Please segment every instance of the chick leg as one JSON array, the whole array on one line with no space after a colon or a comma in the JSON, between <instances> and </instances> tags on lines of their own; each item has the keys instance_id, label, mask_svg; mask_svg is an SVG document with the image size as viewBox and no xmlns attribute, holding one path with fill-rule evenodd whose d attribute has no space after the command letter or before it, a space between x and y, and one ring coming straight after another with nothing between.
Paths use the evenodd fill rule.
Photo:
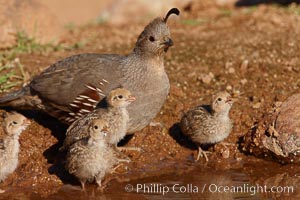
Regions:
<instances>
[{"instance_id":1,"label":"chick leg","mask_svg":"<svg viewBox=\"0 0 300 200\"><path fill-rule=\"evenodd\" d=\"M236 145L233 143L223 142L218 143L226 149L229 147L227 146L232 146Z\"/></svg>"},{"instance_id":2,"label":"chick leg","mask_svg":"<svg viewBox=\"0 0 300 200\"><path fill-rule=\"evenodd\" d=\"M206 154L208 154L212 152L202 150L202 149L199 145L198 149L198 153L196 161L198 161L200 157L204 157L206 161L207 162L208 162L208 158Z\"/></svg>"},{"instance_id":3,"label":"chick leg","mask_svg":"<svg viewBox=\"0 0 300 200\"><path fill-rule=\"evenodd\" d=\"M141 148L137 147L118 147L116 148L120 151L136 151L140 152L143 150Z\"/></svg>"},{"instance_id":4,"label":"chick leg","mask_svg":"<svg viewBox=\"0 0 300 200\"><path fill-rule=\"evenodd\" d=\"M86 180L80 180L82 190L84 191L85 190L85 186Z\"/></svg>"}]
</instances>

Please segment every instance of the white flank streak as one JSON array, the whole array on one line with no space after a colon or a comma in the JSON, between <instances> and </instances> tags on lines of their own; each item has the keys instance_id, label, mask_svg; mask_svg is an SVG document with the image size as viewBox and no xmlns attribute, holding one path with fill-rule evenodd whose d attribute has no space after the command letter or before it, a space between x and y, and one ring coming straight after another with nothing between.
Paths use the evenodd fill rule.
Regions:
<instances>
[{"instance_id":1,"label":"white flank streak","mask_svg":"<svg viewBox=\"0 0 300 200\"><path fill-rule=\"evenodd\" d=\"M104 91L100 90L102 89L96 88L98 92L99 95L104 96L105 96L102 92Z\"/></svg>"},{"instance_id":2,"label":"white flank streak","mask_svg":"<svg viewBox=\"0 0 300 200\"><path fill-rule=\"evenodd\" d=\"M103 92L100 88L96 88L98 92Z\"/></svg>"},{"instance_id":3,"label":"white flank streak","mask_svg":"<svg viewBox=\"0 0 300 200\"><path fill-rule=\"evenodd\" d=\"M57 70L49 72L42 73L45 75L47 75L57 73L64 71L66 70L64 69L60 69L62 70Z\"/></svg>"},{"instance_id":4,"label":"white flank streak","mask_svg":"<svg viewBox=\"0 0 300 200\"><path fill-rule=\"evenodd\" d=\"M96 91L97 90L93 87L88 85L85 85L86 87L92 90Z\"/></svg>"},{"instance_id":5,"label":"white flank streak","mask_svg":"<svg viewBox=\"0 0 300 200\"><path fill-rule=\"evenodd\" d=\"M81 101L75 100L74 99L73 103L81 103Z\"/></svg>"},{"instance_id":6,"label":"white flank streak","mask_svg":"<svg viewBox=\"0 0 300 200\"><path fill-rule=\"evenodd\" d=\"M89 103L83 103L83 105L93 107L93 105Z\"/></svg>"},{"instance_id":7,"label":"white flank streak","mask_svg":"<svg viewBox=\"0 0 300 200\"><path fill-rule=\"evenodd\" d=\"M100 81L99 84L101 85L105 85Z\"/></svg>"},{"instance_id":8,"label":"white flank streak","mask_svg":"<svg viewBox=\"0 0 300 200\"><path fill-rule=\"evenodd\" d=\"M83 95L79 95L79 97L87 99L90 97Z\"/></svg>"},{"instance_id":9,"label":"white flank streak","mask_svg":"<svg viewBox=\"0 0 300 200\"><path fill-rule=\"evenodd\" d=\"M82 116L84 116L80 113L77 113L77 115L81 117Z\"/></svg>"},{"instance_id":10,"label":"white flank streak","mask_svg":"<svg viewBox=\"0 0 300 200\"><path fill-rule=\"evenodd\" d=\"M75 107L77 107L78 109L79 106L75 104L71 103L70 106Z\"/></svg>"},{"instance_id":11,"label":"white flank streak","mask_svg":"<svg viewBox=\"0 0 300 200\"><path fill-rule=\"evenodd\" d=\"M90 111L85 109L82 109L78 112L82 113L83 112L90 113Z\"/></svg>"},{"instance_id":12,"label":"white flank streak","mask_svg":"<svg viewBox=\"0 0 300 200\"><path fill-rule=\"evenodd\" d=\"M76 119L79 119L81 117L79 116L75 116Z\"/></svg>"},{"instance_id":13,"label":"white flank streak","mask_svg":"<svg viewBox=\"0 0 300 200\"><path fill-rule=\"evenodd\" d=\"M88 99L87 100L93 103L97 103L98 102L94 100L90 98Z\"/></svg>"},{"instance_id":14,"label":"white flank streak","mask_svg":"<svg viewBox=\"0 0 300 200\"><path fill-rule=\"evenodd\" d=\"M72 119L68 117L64 120L68 122L72 121Z\"/></svg>"},{"instance_id":15,"label":"white flank streak","mask_svg":"<svg viewBox=\"0 0 300 200\"><path fill-rule=\"evenodd\" d=\"M69 115L74 116L75 116L75 113L69 113Z\"/></svg>"},{"instance_id":16,"label":"white flank streak","mask_svg":"<svg viewBox=\"0 0 300 200\"><path fill-rule=\"evenodd\" d=\"M75 99L80 101L84 99L83 98L77 97Z\"/></svg>"},{"instance_id":17,"label":"white flank streak","mask_svg":"<svg viewBox=\"0 0 300 200\"><path fill-rule=\"evenodd\" d=\"M102 79L104 82L109 83L107 80L103 79Z\"/></svg>"}]
</instances>

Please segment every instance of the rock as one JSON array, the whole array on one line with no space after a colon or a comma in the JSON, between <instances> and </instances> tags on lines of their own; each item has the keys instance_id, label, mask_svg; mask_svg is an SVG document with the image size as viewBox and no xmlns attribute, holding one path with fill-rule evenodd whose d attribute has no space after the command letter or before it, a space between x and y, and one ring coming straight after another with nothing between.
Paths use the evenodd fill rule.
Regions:
<instances>
[{"instance_id":1,"label":"rock","mask_svg":"<svg viewBox=\"0 0 300 200\"><path fill-rule=\"evenodd\" d=\"M244 85L248 82L246 78L245 78L240 81L242 85Z\"/></svg>"},{"instance_id":2,"label":"rock","mask_svg":"<svg viewBox=\"0 0 300 200\"><path fill-rule=\"evenodd\" d=\"M246 73L247 69L248 71L248 67L249 61L247 60L243 60L241 64L240 69L242 73Z\"/></svg>"},{"instance_id":3,"label":"rock","mask_svg":"<svg viewBox=\"0 0 300 200\"><path fill-rule=\"evenodd\" d=\"M275 103L272 111L266 114L262 120L253 126L253 128L246 134L244 138L243 149L259 157L265 157L265 158L284 163L299 163L300 159L300 93L290 96L285 102L281 103Z\"/></svg>"},{"instance_id":4,"label":"rock","mask_svg":"<svg viewBox=\"0 0 300 200\"><path fill-rule=\"evenodd\" d=\"M206 84L210 84L211 82L214 78L214 74L211 72L208 73L210 74L202 74L199 78L202 82Z\"/></svg>"},{"instance_id":5,"label":"rock","mask_svg":"<svg viewBox=\"0 0 300 200\"><path fill-rule=\"evenodd\" d=\"M300 94L295 94L287 99L285 102L283 102L280 108L279 113L273 127L272 125L270 128L270 132L273 133L269 138L264 141L266 145L272 145L276 147L280 153L275 153L282 156L287 157L291 154L299 155L300 151Z\"/></svg>"}]
</instances>

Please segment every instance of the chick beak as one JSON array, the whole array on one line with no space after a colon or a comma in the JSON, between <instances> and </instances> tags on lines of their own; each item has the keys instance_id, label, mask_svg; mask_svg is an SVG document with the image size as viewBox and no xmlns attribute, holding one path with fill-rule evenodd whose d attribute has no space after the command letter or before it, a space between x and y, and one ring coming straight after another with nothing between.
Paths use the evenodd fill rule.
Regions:
<instances>
[{"instance_id":1,"label":"chick beak","mask_svg":"<svg viewBox=\"0 0 300 200\"><path fill-rule=\"evenodd\" d=\"M22 125L27 126L28 126L32 123L31 122L29 119L25 119L22 124Z\"/></svg>"},{"instance_id":2,"label":"chick beak","mask_svg":"<svg viewBox=\"0 0 300 200\"><path fill-rule=\"evenodd\" d=\"M226 103L231 103L229 104L233 103L233 101L232 97L227 97L227 98L225 102Z\"/></svg>"},{"instance_id":3,"label":"chick beak","mask_svg":"<svg viewBox=\"0 0 300 200\"><path fill-rule=\"evenodd\" d=\"M102 130L104 136L105 138L108 134L108 130L109 131L107 127L104 127Z\"/></svg>"},{"instance_id":4,"label":"chick beak","mask_svg":"<svg viewBox=\"0 0 300 200\"><path fill-rule=\"evenodd\" d=\"M128 96L130 97L126 100L129 102L132 102L136 101L136 97L132 96Z\"/></svg>"}]
</instances>

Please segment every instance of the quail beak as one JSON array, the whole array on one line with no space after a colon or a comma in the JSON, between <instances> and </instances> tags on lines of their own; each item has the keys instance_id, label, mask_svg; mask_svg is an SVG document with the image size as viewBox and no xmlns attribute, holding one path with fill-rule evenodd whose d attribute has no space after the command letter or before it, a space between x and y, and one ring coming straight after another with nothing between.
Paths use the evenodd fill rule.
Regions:
<instances>
[{"instance_id":1,"label":"quail beak","mask_svg":"<svg viewBox=\"0 0 300 200\"><path fill-rule=\"evenodd\" d=\"M29 119L25 119L22 124L22 125L27 126L28 126L32 123L31 122Z\"/></svg>"},{"instance_id":2,"label":"quail beak","mask_svg":"<svg viewBox=\"0 0 300 200\"><path fill-rule=\"evenodd\" d=\"M168 38L167 40L160 44L165 46L168 47L175 45L174 44L171 38Z\"/></svg>"},{"instance_id":3,"label":"quail beak","mask_svg":"<svg viewBox=\"0 0 300 200\"><path fill-rule=\"evenodd\" d=\"M104 137L106 137L108 134L108 132L104 131L103 132Z\"/></svg>"},{"instance_id":4,"label":"quail beak","mask_svg":"<svg viewBox=\"0 0 300 200\"><path fill-rule=\"evenodd\" d=\"M108 130L109 131L107 127L104 127L102 130L102 131L104 135L105 138L108 134Z\"/></svg>"},{"instance_id":5,"label":"quail beak","mask_svg":"<svg viewBox=\"0 0 300 200\"><path fill-rule=\"evenodd\" d=\"M231 97L227 97L226 101L224 102L227 103L232 104L236 101Z\"/></svg>"},{"instance_id":6,"label":"quail beak","mask_svg":"<svg viewBox=\"0 0 300 200\"><path fill-rule=\"evenodd\" d=\"M169 47L173 46L174 44L171 38L168 38L167 40L159 44L163 46L165 52L167 52Z\"/></svg>"},{"instance_id":7,"label":"quail beak","mask_svg":"<svg viewBox=\"0 0 300 200\"><path fill-rule=\"evenodd\" d=\"M130 97L126 100L129 102L132 102L136 101L136 97L132 96L128 96Z\"/></svg>"}]
</instances>

